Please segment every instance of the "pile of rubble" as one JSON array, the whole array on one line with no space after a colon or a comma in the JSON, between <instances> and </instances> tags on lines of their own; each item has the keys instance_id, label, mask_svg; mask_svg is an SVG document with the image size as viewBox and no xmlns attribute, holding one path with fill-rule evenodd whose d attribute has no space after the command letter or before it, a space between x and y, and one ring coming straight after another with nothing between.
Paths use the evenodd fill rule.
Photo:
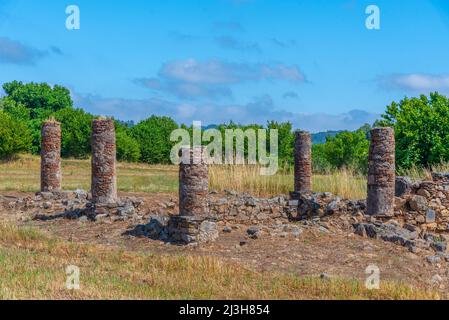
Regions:
<instances>
[{"instance_id":1,"label":"pile of rubble","mask_svg":"<svg viewBox=\"0 0 449 320\"><path fill-rule=\"evenodd\" d=\"M432 181L424 181L412 183L410 179L406 177L398 177L396 180L396 189L395 216L403 220L407 223L417 226L422 231L431 231L444 232L449 231L449 174L432 173Z\"/></svg>"},{"instance_id":2,"label":"pile of rubble","mask_svg":"<svg viewBox=\"0 0 449 320\"><path fill-rule=\"evenodd\" d=\"M74 191L65 191L43 192L36 193L34 197L30 196L24 198L2 197L0 200L0 206L7 210L24 211L30 211L35 212L34 219L39 220L50 220L58 218L77 219L95 221L105 221L107 220L112 222L119 221L143 219L143 214L140 209L144 201L142 198L134 197L125 197L118 200L117 202L109 204L96 204L91 201L91 194L83 190L78 190Z\"/></svg>"},{"instance_id":3,"label":"pile of rubble","mask_svg":"<svg viewBox=\"0 0 449 320\"><path fill-rule=\"evenodd\" d=\"M86 192L82 190L78 190L74 191L65 191L43 192L36 193L35 196L20 197L4 196L0 196L0 204L4 209L25 211L33 209L39 209L57 211L65 210L69 208L75 208L83 206L90 201L90 195Z\"/></svg>"},{"instance_id":4,"label":"pile of rubble","mask_svg":"<svg viewBox=\"0 0 449 320\"><path fill-rule=\"evenodd\" d=\"M368 237L394 243L408 248L411 252L416 253L424 250L428 252L433 251L437 253L437 256L430 255L428 260L432 263L442 258L449 260L449 256L447 252L449 236L434 234L430 233L420 234L417 228L413 225L407 224L401 227L397 221L391 221L384 223L378 221L373 223L359 223L354 225L355 233L363 237Z\"/></svg>"},{"instance_id":5,"label":"pile of rubble","mask_svg":"<svg viewBox=\"0 0 449 320\"><path fill-rule=\"evenodd\" d=\"M328 192L322 193L292 193L291 198L297 200L297 216L293 219L299 220L312 219L318 217L324 217L339 214L347 214L352 215L363 214L366 209L366 201L362 200L355 201L343 199Z\"/></svg>"}]
</instances>

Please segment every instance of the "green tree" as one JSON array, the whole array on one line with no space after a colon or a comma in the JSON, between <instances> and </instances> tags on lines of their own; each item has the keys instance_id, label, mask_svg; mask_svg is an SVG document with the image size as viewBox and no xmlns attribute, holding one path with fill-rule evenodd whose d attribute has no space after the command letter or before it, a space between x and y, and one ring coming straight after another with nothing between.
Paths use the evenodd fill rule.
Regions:
<instances>
[{"instance_id":1,"label":"green tree","mask_svg":"<svg viewBox=\"0 0 449 320\"><path fill-rule=\"evenodd\" d=\"M369 141L367 138L366 130L360 129L353 132L345 131L339 133L333 137L328 137L326 142L320 151L323 152L325 158L331 167L336 169L347 168L353 169L364 173L367 169L367 164L369 148Z\"/></svg>"},{"instance_id":2,"label":"green tree","mask_svg":"<svg viewBox=\"0 0 449 320\"><path fill-rule=\"evenodd\" d=\"M31 118L37 118L40 109L48 109L55 112L61 109L71 107L73 106L73 102L70 96L70 92L68 89L58 85L52 87L45 83L33 83L33 82L25 84L18 81L14 81L9 83L4 83L3 88L7 97L16 103L22 105L31 110Z\"/></svg>"},{"instance_id":3,"label":"green tree","mask_svg":"<svg viewBox=\"0 0 449 320\"><path fill-rule=\"evenodd\" d=\"M61 130L62 136L61 153L63 157L86 158L88 157L91 151L91 126L94 116L86 112L82 109L74 109L69 107L60 110L55 113L55 119L61 122Z\"/></svg>"},{"instance_id":4,"label":"green tree","mask_svg":"<svg viewBox=\"0 0 449 320\"><path fill-rule=\"evenodd\" d=\"M313 172L325 174L326 173L332 169L332 166L327 159L326 152L326 144L324 143L320 143L318 144L313 144L312 147L312 162Z\"/></svg>"},{"instance_id":5,"label":"green tree","mask_svg":"<svg viewBox=\"0 0 449 320\"><path fill-rule=\"evenodd\" d=\"M117 156L118 161L133 162L139 162L141 155L140 150L140 146L136 139L131 135L131 129L126 125L118 121L115 122L116 134Z\"/></svg>"},{"instance_id":6,"label":"green tree","mask_svg":"<svg viewBox=\"0 0 449 320\"><path fill-rule=\"evenodd\" d=\"M171 132L176 129L178 129L178 126L174 120L168 117L151 116L151 117L139 123L131 129L132 137L136 139L140 147L141 157L141 161L152 164L170 164L170 151L174 144L170 139Z\"/></svg>"},{"instance_id":7,"label":"green tree","mask_svg":"<svg viewBox=\"0 0 449 320\"><path fill-rule=\"evenodd\" d=\"M72 108L73 104L72 100L70 96L70 91L66 88L56 85L52 87L45 83L29 83L25 84L18 81L8 82L2 85L6 95L3 99L3 109L15 119L26 121L29 128L32 139L32 143L31 152L35 154L40 153L40 134L42 121L46 120L56 112L63 109Z\"/></svg>"},{"instance_id":8,"label":"green tree","mask_svg":"<svg viewBox=\"0 0 449 320\"><path fill-rule=\"evenodd\" d=\"M292 131L292 124L289 122L284 123L280 123L273 121L269 121L267 127L269 130L274 129L278 130L278 149L279 165L280 167L293 164L294 141L295 139L294 134Z\"/></svg>"},{"instance_id":9,"label":"green tree","mask_svg":"<svg viewBox=\"0 0 449 320\"><path fill-rule=\"evenodd\" d=\"M0 110L0 159L9 159L16 155L17 153L29 151L31 144L31 136L29 130L24 122L15 119L11 116L2 110Z\"/></svg>"},{"instance_id":10,"label":"green tree","mask_svg":"<svg viewBox=\"0 0 449 320\"><path fill-rule=\"evenodd\" d=\"M425 167L445 161L449 161L449 99L436 92L431 93L429 97L422 95L418 98L405 98L398 103L394 102L388 106L385 112L382 116L383 120L377 122L376 125L381 126L391 126L395 128L396 146L396 160L398 167L405 168L409 168L415 165Z\"/></svg>"},{"instance_id":11,"label":"green tree","mask_svg":"<svg viewBox=\"0 0 449 320\"><path fill-rule=\"evenodd\" d=\"M7 97L2 98L4 99L0 99L0 108L14 118L14 119L22 121L27 122L31 120L30 109L26 108L24 105L17 103L13 100Z\"/></svg>"}]
</instances>

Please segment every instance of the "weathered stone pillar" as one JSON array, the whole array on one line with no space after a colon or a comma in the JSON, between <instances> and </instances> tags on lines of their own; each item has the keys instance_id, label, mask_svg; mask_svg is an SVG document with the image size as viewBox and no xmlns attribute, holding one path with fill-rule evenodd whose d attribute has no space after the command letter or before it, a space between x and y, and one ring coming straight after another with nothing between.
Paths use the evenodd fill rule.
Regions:
<instances>
[{"instance_id":1,"label":"weathered stone pillar","mask_svg":"<svg viewBox=\"0 0 449 320\"><path fill-rule=\"evenodd\" d=\"M294 163L295 161L294 174L294 191L297 193L306 192L310 192L312 189L312 151L311 153L312 143L311 136L308 132L302 131L296 131L295 134Z\"/></svg>"},{"instance_id":2,"label":"weathered stone pillar","mask_svg":"<svg viewBox=\"0 0 449 320\"><path fill-rule=\"evenodd\" d=\"M181 216L207 216L209 213L207 200L209 179L208 174L208 165L203 154L203 147L196 147L192 148L182 148L183 155L188 155L182 157L179 172L179 207Z\"/></svg>"},{"instance_id":3,"label":"weathered stone pillar","mask_svg":"<svg viewBox=\"0 0 449 320\"><path fill-rule=\"evenodd\" d=\"M60 123L54 120L48 120L43 123L41 133L41 192L46 192L59 191L61 188L61 128Z\"/></svg>"},{"instance_id":4,"label":"weathered stone pillar","mask_svg":"<svg viewBox=\"0 0 449 320\"><path fill-rule=\"evenodd\" d=\"M116 163L116 144L114 123L112 119L107 119L102 118L93 120L92 127L92 187L92 202L101 204L116 203L117 201Z\"/></svg>"},{"instance_id":5,"label":"weathered stone pillar","mask_svg":"<svg viewBox=\"0 0 449 320\"><path fill-rule=\"evenodd\" d=\"M371 143L369 153L368 184L367 215L388 216L394 216L395 184L395 140L393 128L375 128L371 130Z\"/></svg>"}]
</instances>

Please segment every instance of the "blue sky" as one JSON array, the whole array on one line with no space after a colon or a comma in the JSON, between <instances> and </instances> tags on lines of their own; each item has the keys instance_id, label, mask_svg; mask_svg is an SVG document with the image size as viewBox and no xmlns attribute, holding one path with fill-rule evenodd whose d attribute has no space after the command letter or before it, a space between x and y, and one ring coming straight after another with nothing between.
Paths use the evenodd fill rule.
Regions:
<instances>
[{"instance_id":1,"label":"blue sky","mask_svg":"<svg viewBox=\"0 0 449 320\"><path fill-rule=\"evenodd\" d=\"M152 114L171 116L179 122L190 123L195 120L208 124L234 121L242 123L264 123L268 120L290 121L298 128L314 131L341 129L355 129L366 122L371 122L385 110L385 106L404 97L437 91L449 93L449 1L441 0L341 0L187 0L136 0L132 1L74 0L70 3L58 0L0 0L0 83L15 80L60 84L70 88L76 105L96 114L109 115L125 120L141 120ZM65 8L72 3L80 7L82 29L69 31L65 27ZM371 4L377 5L381 11L381 30L367 30L365 8Z\"/></svg>"}]
</instances>

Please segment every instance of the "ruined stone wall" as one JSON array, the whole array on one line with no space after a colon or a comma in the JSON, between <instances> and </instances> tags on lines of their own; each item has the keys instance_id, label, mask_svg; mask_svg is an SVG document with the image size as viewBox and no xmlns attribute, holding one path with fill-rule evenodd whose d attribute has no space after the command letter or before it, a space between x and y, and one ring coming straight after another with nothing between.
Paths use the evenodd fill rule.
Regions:
<instances>
[{"instance_id":1,"label":"ruined stone wall","mask_svg":"<svg viewBox=\"0 0 449 320\"><path fill-rule=\"evenodd\" d=\"M449 232L449 173L432 173L432 181L424 181L412 183L410 179L405 177L398 177L396 180L395 216L403 219L406 223L414 225L419 227L421 231L428 231Z\"/></svg>"},{"instance_id":2,"label":"ruined stone wall","mask_svg":"<svg viewBox=\"0 0 449 320\"><path fill-rule=\"evenodd\" d=\"M246 224L261 224L273 221L288 221L321 218L338 214L353 216L363 220L371 220L367 212L367 200L350 200L339 197L327 192L323 193L293 193L295 197L293 201L287 196L283 195L271 198L258 198L244 193L230 192L223 194L212 194L208 196L210 214L218 220ZM406 225L413 226L421 233L430 232L449 233L449 173L433 173L431 181L422 181L413 183L408 177L396 177L396 197L394 197L394 206L392 215L375 216L382 221L397 221L401 226Z\"/></svg>"},{"instance_id":3,"label":"ruined stone wall","mask_svg":"<svg viewBox=\"0 0 449 320\"><path fill-rule=\"evenodd\" d=\"M113 203L117 202L116 162L116 144L114 123L112 119L95 119L92 124L92 201L96 203Z\"/></svg>"},{"instance_id":4,"label":"ruined stone wall","mask_svg":"<svg viewBox=\"0 0 449 320\"><path fill-rule=\"evenodd\" d=\"M286 196L281 196L268 199L266 198L257 198L244 193L240 194L231 191L224 194L211 195L209 198L209 202L210 214L218 220L223 221L245 224L259 224L273 220L277 220L288 221L289 217L296 216L297 201L289 201Z\"/></svg>"},{"instance_id":5,"label":"ruined stone wall","mask_svg":"<svg viewBox=\"0 0 449 320\"><path fill-rule=\"evenodd\" d=\"M218 220L234 223L249 224L262 224L274 222L284 223L290 221L320 218L336 214L349 214L354 215L359 213L363 215L366 208L365 201L355 201L347 200L337 197L330 193L306 193L296 194L293 201L286 194L271 198L259 198L243 193L238 193L230 191L225 194L209 195L209 204L211 215Z\"/></svg>"},{"instance_id":6,"label":"ruined stone wall","mask_svg":"<svg viewBox=\"0 0 449 320\"><path fill-rule=\"evenodd\" d=\"M41 133L41 191L45 192L52 191L57 191L61 189L61 179L62 181L61 172L61 128L60 123L53 120L43 122Z\"/></svg>"}]
</instances>

